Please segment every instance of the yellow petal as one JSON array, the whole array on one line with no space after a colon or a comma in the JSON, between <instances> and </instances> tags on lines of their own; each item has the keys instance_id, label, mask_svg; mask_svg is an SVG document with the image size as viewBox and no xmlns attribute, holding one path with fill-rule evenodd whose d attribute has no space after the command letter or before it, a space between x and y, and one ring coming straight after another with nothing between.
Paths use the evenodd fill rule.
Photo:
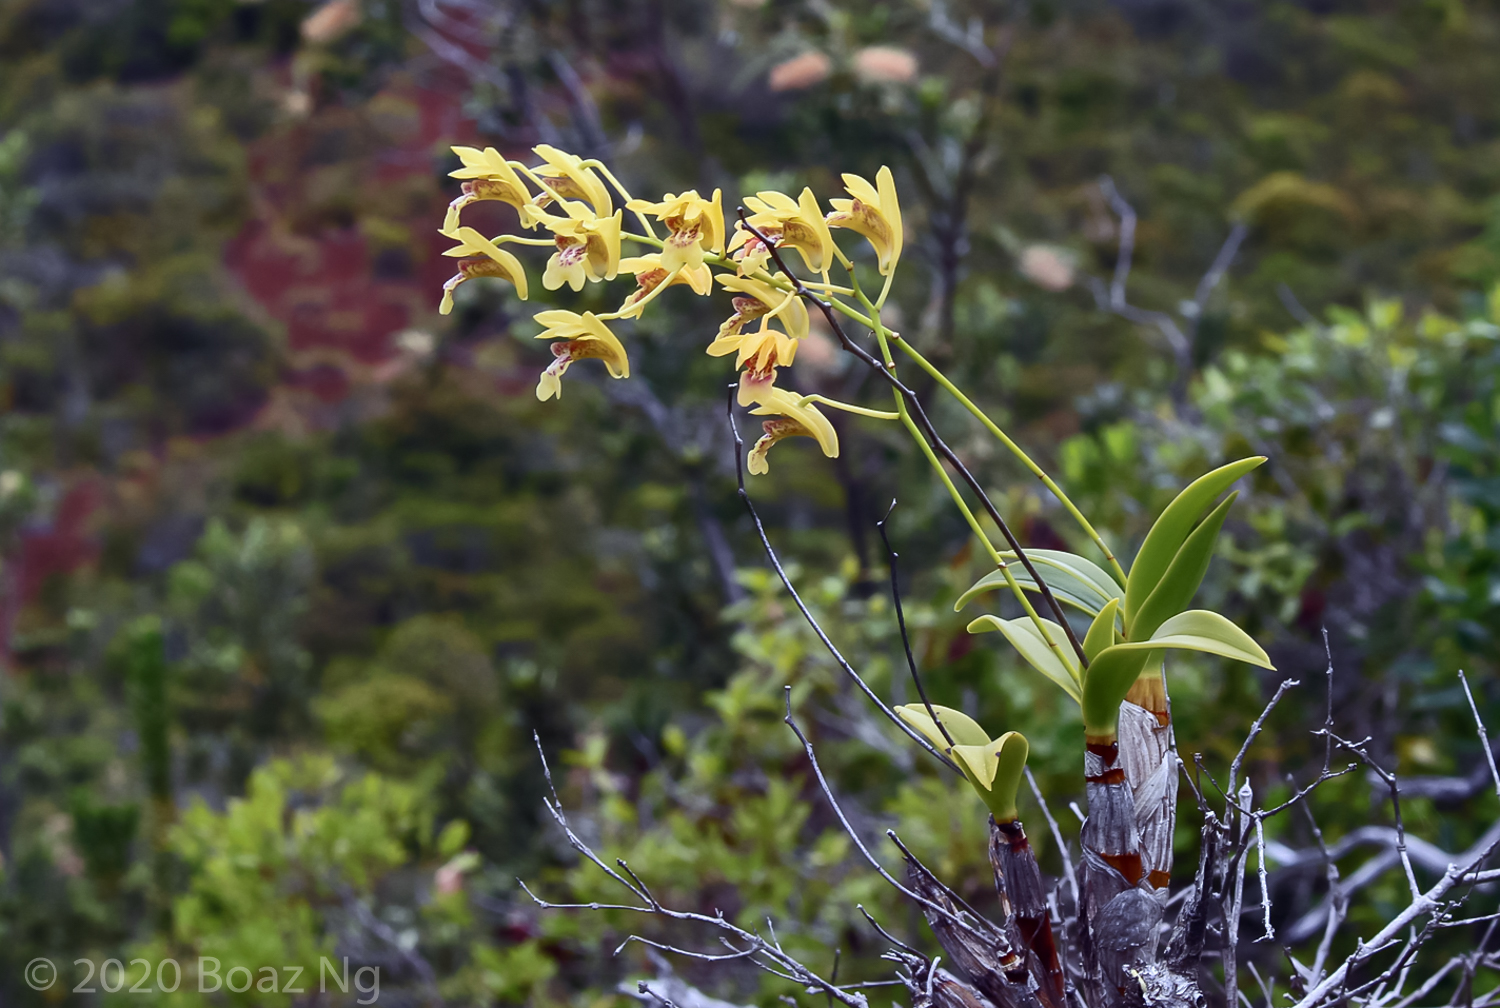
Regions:
<instances>
[{"instance_id":1,"label":"yellow petal","mask_svg":"<svg viewBox=\"0 0 1500 1008\"><path fill-rule=\"evenodd\" d=\"M757 415L780 414L797 420L818 443L827 457L837 457L840 451L836 432L825 416L811 404L800 405L801 396L783 389L774 387L762 398L760 407L752 412Z\"/></svg>"},{"instance_id":2,"label":"yellow petal","mask_svg":"<svg viewBox=\"0 0 1500 1008\"><path fill-rule=\"evenodd\" d=\"M879 194L879 205L892 231L890 261L892 267L901 254L904 236L901 212L891 170L886 166L882 166L877 174L877 183Z\"/></svg>"},{"instance_id":3,"label":"yellow petal","mask_svg":"<svg viewBox=\"0 0 1500 1008\"><path fill-rule=\"evenodd\" d=\"M528 290L526 274L523 266L515 256L496 245L472 227L460 227L455 234L467 249L486 255L505 270L507 277L514 285L521 300L527 300ZM450 250L444 254L453 255L458 250ZM465 256L471 252L464 252Z\"/></svg>"}]
</instances>

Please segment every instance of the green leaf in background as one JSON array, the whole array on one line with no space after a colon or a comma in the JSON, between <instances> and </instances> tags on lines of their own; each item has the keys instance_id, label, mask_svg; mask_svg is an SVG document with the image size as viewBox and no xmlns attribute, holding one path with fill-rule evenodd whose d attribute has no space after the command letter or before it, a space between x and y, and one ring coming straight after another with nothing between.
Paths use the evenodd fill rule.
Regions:
<instances>
[{"instance_id":1,"label":"green leaf in background","mask_svg":"<svg viewBox=\"0 0 1500 1008\"><path fill-rule=\"evenodd\" d=\"M1202 514L1216 498L1237 480L1266 461L1265 456L1252 456L1223 466L1199 478L1182 491L1165 509L1149 531L1132 565L1127 579L1124 614L1127 627L1133 623L1134 615L1149 598Z\"/></svg>"},{"instance_id":2,"label":"green leaf in background","mask_svg":"<svg viewBox=\"0 0 1500 1008\"><path fill-rule=\"evenodd\" d=\"M991 615L984 615L972 621L967 628L971 634L998 629L1021 654L1028 663L1062 688L1076 701L1080 699L1078 675L1063 662L1043 638L1030 618L1007 620ZM1062 628L1055 622L1043 619L1043 623L1054 641L1060 644L1068 639Z\"/></svg>"},{"instance_id":3,"label":"green leaf in background","mask_svg":"<svg viewBox=\"0 0 1500 1008\"><path fill-rule=\"evenodd\" d=\"M1150 637L1166 619L1186 609L1201 584L1212 557L1217 539L1228 512L1238 495L1238 490L1229 494L1188 536L1157 585L1126 626L1126 635L1132 639Z\"/></svg>"},{"instance_id":4,"label":"green leaf in background","mask_svg":"<svg viewBox=\"0 0 1500 1008\"><path fill-rule=\"evenodd\" d=\"M1122 589L1108 573L1086 558L1063 551L1032 549L1025 552L1036 566L1047 586L1059 600L1094 616L1108 600L1122 595ZM987 574L962 594L953 607L958 612L979 593L1007 586L1004 571L996 570ZM1023 589L1036 592L1040 590L1024 568L1011 567L1011 572ZM1013 551L1000 554L1009 564L1017 559Z\"/></svg>"},{"instance_id":5,"label":"green leaf in background","mask_svg":"<svg viewBox=\"0 0 1500 1008\"><path fill-rule=\"evenodd\" d=\"M1119 599L1111 599L1100 611L1089 628L1083 642L1085 657L1091 662L1103 650L1116 642L1116 616L1119 603Z\"/></svg>"},{"instance_id":6,"label":"green leaf in background","mask_svg":"<svg viewBox=\"0 0 1500 1008\"><path fill-rule=\"evenodd\" d=\"M471 835L470 825L465 820L453 820L446 825L439 835L436 844L438 855L445 858L451 858L460 852L469 842Z\"/></svg>"}]
</instances>

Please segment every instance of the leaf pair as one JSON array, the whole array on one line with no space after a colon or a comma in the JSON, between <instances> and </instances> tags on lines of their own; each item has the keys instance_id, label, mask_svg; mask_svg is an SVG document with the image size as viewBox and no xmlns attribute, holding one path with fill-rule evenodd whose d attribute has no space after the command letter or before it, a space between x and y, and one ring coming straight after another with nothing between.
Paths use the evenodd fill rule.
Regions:
<instances>
[{"instance_id":1,"label":"leaf pair","mask_svg":"<svg viewBox=\"0 0 1500 1008\"><path fill-rule=\"evenodd\" d=\"M1190 610L1175 615L1164 621L1148 639L1135 641L1120 641L1101 648L1092 656L1084 677L1081 702L1086 736L1111 739L1115 736L1119 707L1154 653L1167 649L1189 650L1213 654L1265 668L1273 668L1264 650L1247 634L1224 616L1207 610ZM1100 621L1096 620L1084 642L1086 653ZM1101 612L1100 616L1113 622L1113 613Z\"/></svg>"},{"instance_id":2,"label":"leaf pair","mask_svg":"<svg viewBox=\"0 0 1500 1008\"><path fill-rule=\"evenodd\" d=\"M1056 652L1031 618L1007 620L988 614L968 624L970 633L999 630L1032 666L1057 684L1083 706L1086 729L1091 736L1114 737L1119 705L1155 653L1168 649L1198 650L1270 668L1268 657L1256 642L1223 616L1204 610L1186 610L1206 574L1217 539L1237 491L1209 510L1216 498L1240 478L1266 460L1259 455L1222 466L1193 482L1172 501L1152 526L1122 586L1096 564L1074 554L1048 550L1028 551L1044 581L1058 599L1094 617L1082 645L1089 667L1081 672ZM1004 571L994 571L977 581L955 604L956 610L980 593L1006 584ZM1050 620L1039 621L1054 644L1067 640L1063 628ZM1018 570L1014 578L1025 590L1040 590L1031 578Z\"/></svg>"},{"instance_id":3,"label":"leaf pair","mask_svg":"<svg viewBox=\"0 0 1500 1008\"><path fill-rule=\"evenodd\" d=\"M1237 494L1231 494L1203 519L1212 502L1238 479L1267 461L1264 456L1254 456L1221 467L1195 480L1170 503L1150 529L1128 573L1123 608L1125 637L1139 640L1150 636L1166 619L1186 609L1206 573L1220 529Z\"/></svg>"},{"instance_id":4,"label":"leaf pair","mask_svg":"<svg viewBox=\"0 0 1500 1008\"><path fill-rule=\"evenodd\" d=\"M1018 732L1008 732L992 740L981 726L962 712L932 704L931 713L925 704L911 704L895 708L897 714L909 725L921 733L938 749L947 753L961 769L999 822L1011 822L1018 818L1016 795L1029 752L1028 741ZM942 727L932 719L935 713Z\"/></svg>"},{"instance_id":5,"label":"leaf pair","mask_svg":"<svg viewBox=\"0 0 1500 1008\"><path fill-rule=\"evenodd\" d=\"M1098 614L1084 642L1089 663L1082 699L1086 735L1103 738L1115 737L1119 705L1154 655L1166 649L1196 650L1271 668L1267 655L1251 637L1220 614L1204 610L1187 610L1207 571L1220 531L1238 492L1231 492L1216 506L1211 505L1232 483L1267 461L1262 455L1225 465L1195 480L1170 503L1150 529L1128 573L1122 607L1123 640L1116 635L1113 604Z\"/></svg>"},{"instance_id":6,"label":"leaf pair","mask_svg":"<svg viewBox=\"0 0 1500 1008\"><path fill-rule=\"evenodd\" d=\"M1083 707L1086 730L1091 735L1114 735L1115 716L1120 704L1154 652L1166 649L1195 650L1271 668L1268 656L1251 637L1223 616L1207 610L1184 611L1163 622L1152 636L1142 641L1124 641L1114 623L1119 600L1112 599L1099 611L1082 643L1090 666L1079 675L1063 663L1054 650L1048 647L1029 618L1007 620L988 614L969 623L970 633L999 630L1030 665L1052 680ZM1065 640L1060 627L1051 621L1041 620L1055 641Z\"/></svg>"}]
</instances>

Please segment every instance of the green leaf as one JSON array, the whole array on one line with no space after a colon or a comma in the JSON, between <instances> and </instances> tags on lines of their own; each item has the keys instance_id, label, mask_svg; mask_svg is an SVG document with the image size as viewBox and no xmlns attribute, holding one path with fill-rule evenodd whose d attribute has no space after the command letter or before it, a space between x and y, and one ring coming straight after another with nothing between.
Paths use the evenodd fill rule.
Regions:
<instances>
[{"instance_id":1,"label":"green leaf","mask_svg":"<svg viewBox=\"0 0 1500 1008\"><path fill-rule=\"evenodd\" d=\"M1111 576L1086 558L1063 551L1032 549L1025 552L1037 568L1047 586L1061 602L1095 615L1110 598L1121 596L1123 589ZM962 594L953 607L958 612L979 593L1004 587L1007 583L1003 571L997 570L988 573ZM1011 551L1001 555L1011 566L1010 570L1023 589L1035 592L1041 591Z\"/></svg>"},{"instance_id":2,"label":"green leaf","mask_svg":"<svg viewBox=\"0 0 1500 1008\"><path fill-rule=\"evenodd\" d=\"M990 740L988 733L971 718L960 711L934 704L932 708L947 729L954 742L959 745L986 745ZM894 708L902 720L921 733L940 751L948 751L949 744L938 725L929 716L926 705L918 703L905 705Z\"/></svg>"},{"instance_id":3,"label":"green leaf","mask_svg":"<svg viewBox=\"0 0 1500 1008\"><path fill-rule=\"evenodd\" d=\"M1238 491L1233 491L1192 531L1178 551L1159 583L1125 627L1126 635L1133 639L1150 637L1166 619L1185 610L1196 593L1208 568L1218 536L1230 508L1238 496Z\"/></svg>"},{"instance_id":4,"label":"green leaf","mask_svg":"<svg viewBox=\"0 0 1500 1008\"><path fill-rule=\"evenodd\" d=\"M1018 732L1011 731L1004 734L997 740L998 763L992 786L992 798L989 805L998 822L1011 822L1018 818L1016 796L1029 754L1029 744L1026 738Z\"/></svg>"},{"instance_id":5,"label":"green leaf","mask_svg":"<svg viewBox=\"0 0 1500 1008\"><path fill-rule=\"evenodd\" d=\"M984 745L955 745L948 750L955 760L970 778L982 795L992 789L992 784L998 765L998 752L993 744L987 741Z\"/></svg>"},{"instance_id":6,"label":"green leaf","mask_svg":"<svg viewBox=\"0 0 1500 1008\"><path fill-rule=\"evenodd\" d=\"M1048 678L1055 682L1076 701L1080 699L1078 676L1047 644L1029 617L1012 620L1004 620L992 615L985 615L974 620L967 626L970 633L999 630L1021 654L1026 661ZM1054 642L1061 646L1068 639L1062 628L1051 620L1042 620Z\"/></svg>"},{"instance_id":7,"label":"green leaf","mask_svg":"<svg viewBox=\"0 0 1500 1008\"><path fill-rule=\"evenodd\" d=\"M1044 581L1061 604L1073 606L1093 617L1105 600L1094 591L1079 583L1071 582L1064 574L1056 577L1044 576ZM987 575L965 592L955 604L956 612L980 593L1008 586L1003 572L997 570ZM1024 569L1012 565L1011 570L1017 583L1023 590L1039 594L1040 590Z\"/></svg>"},{"instance_id":8,"label":"green leaf","mask_svg":"<svg viewBox=\"0 0 1500 1008\"><path fill-rule=\"evenodd\" d=\"M1214 500L1238 479L1266 461L1265 456L1254 456L1221 467L1199 478L1182 491L1168 506L1153 525L1133 563L1127 579L1124 612L1126 624L1132 625L1135 614L1150 596L1200 517Z\"/></svg>"},{"instance_id":9,"label":"green leaf","mask_svg":"<svg viewBox=\"0 0 1500 1008\"><path fill-rule=\"evenodd\" d=\"M1208 610L1190 610L1172 617L1163 623L1149 641L1116 645L1116 647L1153 649L1166 648L1193 650L1213 654L1270 669L1275 669L1266 653L1248 634L1222 615Z\"/></svg>"},{"instance_id":10,"label":"green leaf","mask_svg":"<svg viewBox=\"0 0 1500 1008\"><path fill-rule=\"evenodd\" d=\"M1273 669L1267 655L1251 637L1222 615L1207 610L1190 610L1167 619L1149 640L1116 643L1091 660L1086 673L1081 703L1086 734L1100 736L1115 734L1119 706L1143 669L1166 649L1191 650L1213 654Z\"/></svg>"},{"instance_id":11,"label":"green leaf","mask_svg":"<svg viewBox=\"0 0 1500 1008\"><path fill-rule=\"evenodd\" d=\"M1099 612L1090 627L1083 642L1085 656L1091 663L1099 652L1115 643L1116 633L1116 614L1119 604L1119 599L1111 599Z\"/></svg>"},{"instance_id":12,"label":"green leaf","mask_svg":"<svg viewBox=\"0 0 1500 1008\"><path fill-rule=\"evenodd\" d=\"M1025 551L1028 558L1041 568L1050 567L1069 574L1091 585L1106 598L1118 596L1123 588L1109 573L1087 558L1064 551L1041 549L1030 549ZM1001 557L1008 560L1015 559L1015 553L1006 550Z\"/></svg>"},{"instance_id":13,"label":"green leaf","mask_svg":"<svg viewBox=\"0 0 1500 1008\"><path fill-rule=\"evenodd\" d=\"M1116 734L1120 705L1151 656L1151 648L1134 648L1127 644L1116 644L1105 649L1092 659L1085 674L1081 703L1086 736L1108 737Z\"/></svg>"},{"instance_id":14,"label":"green leaf","mask_svg":"<svg viewBox=\"0 0 1500 1008\"><path fill-rule=\"evenodd\" d=\"M994 814L998 822L1008 822L1017 819L1016 796L1029 752L1027 740L1017 732L1007 732L998 739L983 745L958 745L949 750L975 788Z\"/></svg>"},{"instance_id":15,"label":"green leaf","mask_svg":"<svg viewBox=\"0 0 1500 1008\"><path fill-rule=\"evenodd\" d=\"M441 858L451 858L455 855L468 843L470 836L470 826L465 820L453 820L444 827L437 840L437 852Z\"/></svg>"}]
</instances>

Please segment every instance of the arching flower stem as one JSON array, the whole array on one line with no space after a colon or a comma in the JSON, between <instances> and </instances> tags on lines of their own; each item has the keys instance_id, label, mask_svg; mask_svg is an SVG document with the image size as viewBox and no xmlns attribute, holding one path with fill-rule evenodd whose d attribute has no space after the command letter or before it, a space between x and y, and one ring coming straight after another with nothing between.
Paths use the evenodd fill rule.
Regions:
<instances>
[{"instance_id":1,"label":"arching flower stem","mask_svg":"<svg viewBox=\"0 0 1500 1008\"><path fill-rule=\"evenodd\" d=\"M874 304L874 310L878 310L883 307L889 295L896 272L894 269L886 275L881 292Z\"/></svg>"},{"instance_id":2,"label":"arching flower stem","mask_svg":"<svg viewBox=\"0 0 1500 1008\"><path fill-rule=\"evenodd\" d=\"M923 370L948 392L975 417L1057 498L1064 508L1106 558L1114 575L1122 586L1126 580L1126 574L1118 560L1100 534L1061 488L1033 459L950 380L907 341L896 335L895 342Z\"/></svg>"},{"instance_id":3,"label":"arching flower stem","mask_svg":"<svg viewBox=\"0 0 1500 1008\"><path fill-rule=\"evenodd\" d=\"M507 234L502 234L490 240L497 246L509 243L541 247L556 248L556 241L552 238L528 238Z\"/></svg>"},{"instance_id":4,"label":"arching flower stem","mask_svg":"<svg viewBox=\"0 0 1500 1008\"><path fill-rule=\"evenodd\" d=\"M614 320L624 317L627 308L632 316L638 317L642 309L660 294L664 290L669 287L681 271L681 266L670 271L664 279L653 288L641 299L616 312L603 314L596 316L602 321Z\"/></svg>"},{"instance_id":5,"label":"arching flower stem","mask_svg":"<svg viewBox=\"0 0 1500 1008\"><path fill-rule=\"evenodd\" d=\"M803 405L811 403L816 403L853 414L875 419L893 421L901 419L900 414L896 412L875 410L857 406L836 400L817 394L809 394L801 397L798 404Z\"/></svg>"},{"instance_id":6,"label":"arching flower stem","mask_svg":"<svg viewBox=\"0 0 1500 1008\"><path fill-rule=\"evenodd\" d=\"M634 198L605 164L597 159L589 159L582 162L583 167L592 168L600 172L615 188L627 203L631 202ZM641 211L634 211L647 234L655 239L654 230L646 214Z\"/></svg>"},{"instance_id":7,"label":"arching flower stem","mask_svg":"<svg viewBox=\"0 0 1500 1008\"><path fill-rule=\"evenodd\" d=\"M517 162L516 167L549 196L558 203L559 207L563 205L564 199L545 179L530 168Z\"/></svg>"},{"instance_id":8,"label":"arching flower stem","mask_svg":"<svg viewBox=\"0 0 1500 1008\"><path fill-rule=\"evenodd\" d=\"M963 497L934 450L911 417L905 398L899 391L892 390L898 416L924 454L991 560L1004 575L1007 585L1047 645L1070 672L1076 675L1078 670L1074 657L1055 640L1023 589ZM883 362L894 373L895 364L889 345L888 333L881 322L879 310L863 292L852 269L850 273L856 296L869 312L869 321L875 334Z\"/></svg>"},{"instance_id":9,"label":"arching flower stem","mask_svg":"<svg viewBox=\"0 0 1500 1008\"><path fill-rule=\"evenodd\" d=\"M824 282L810 281L803 282L805 286L818 291L849 296L853 296L853 289L833 284L825 280Z\"/></svg>"}]
</instances>

